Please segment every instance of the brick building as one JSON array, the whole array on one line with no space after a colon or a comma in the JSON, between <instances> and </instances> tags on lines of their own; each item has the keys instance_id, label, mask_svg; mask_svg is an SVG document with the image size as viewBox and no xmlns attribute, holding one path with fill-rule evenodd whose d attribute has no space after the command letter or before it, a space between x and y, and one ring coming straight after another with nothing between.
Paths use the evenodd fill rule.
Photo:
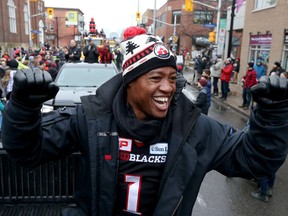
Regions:
<instances>
[{"instance_id":1,"label":"brick building","mask_svg":"<svg viewBox=\"0 0 288 216\"><path fill-rule=\"evenodd\" d=\"M80 9L72 8L45 8L48 12L46 19L46 23L47 27L45 40L50 46L54 47L59 46L61 47L69 45L70 40L75 39L79 43L83 39L84 29L84 13Z\"/></svg>"},{"instance_id":2,"label":"brick building","mask_svg":"<svg viewBox=\"0 0 288 216\"><path fill-rule=\"evenodd\" d=\"M176 15L176 33L177 51L179 51L182 49L186 49L190 52L197 49L209 48L210 44L208 40L209 32L213 31L215 27L207 27L207 24L216 24L217 18L217 10L213 9L209 7L194 3L194 8L192 12L185 11L185 0L167 0L169 1L156 11L156 20L159 20L159 22L156 21L156 35L163 37L166 44L171 44L172 35L174 34L174 20ZM221 14L221 18L226 18L227 11L227 7L231 5L231 0L222 0ZM214 7L217 8L218 4L218 0L203 0L201 2ZM145 22L146 20L142 22L148 26ZM201 38L203 40L197 40Z\"/></svg>"},{"instance_id":3,"label":"brick building","mask_svg":"<svg viewBox=\"0 0 288 216\"><path fill-rule=\"evenodd\" d=\"M30 0L29 6L27 0L0 0L0 30L0 44L2 52L6 52L11 53L11 50L15 47L20 47L29 48L29 29L28 8L30 5L30 11L31 23L30 28L31 32L31 39L34 46L38 46L44 42L45 15L44 0L40 0L36 1L34 0Z\"/></svg>"}]
</instances>

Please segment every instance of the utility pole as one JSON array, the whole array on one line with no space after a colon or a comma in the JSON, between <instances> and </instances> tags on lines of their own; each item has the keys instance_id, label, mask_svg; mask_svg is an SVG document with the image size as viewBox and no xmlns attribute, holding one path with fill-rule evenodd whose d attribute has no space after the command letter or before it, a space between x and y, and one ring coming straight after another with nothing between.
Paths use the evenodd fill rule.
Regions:
<instances>
[{"instance_id":1,"label":"utility pole","mask_svg":"<svg viewBox=\"0 0 288 216\"><path fill-rule=\"evenodd\" d=\"M154 0L154 6L153 21L153 35L156 36L156 0Z\"/></svg>"},{"instance_id":2,"label":"utility pole","mask_svg":"<svg viewBox=\"0 0 288 216\"><path fill-rule=\"evenodd\" d=\"M231 19L230 23L229 36L228 48L227 57L230 57L232 48L232 44L233 32L234 19L235 13L235 7L236 9L235 3L236 5L236 0L233 0L231 10Z\"/></svg>"},{"instance_id":3,"label":"utility pole","mask_svg":"<svg viewBox=\"0 0 288 216\"><path fill-rule=\"evenodd\" d=\"M32 47L33 45L32 37L31 32L31 18L30 14L31 16L30 11L30 0L27 0L27 8L28 22L28 30L29 34L28 32L29 38L29 47Z\"/></svg>"},{"instance_id":4,"label":"utility pole","mask_svg":"<svg viewBox=\"0 0 288 216\"><path fill-rule=\"evenodd\" d=\"M220 28L220 24L221 12L222 0L218 0L217 16L217 24L216 22L217 27L216 25L217 30L216 35L216 39L215 41L218 47L218 43Z\"/></svg>"}]
</instances>

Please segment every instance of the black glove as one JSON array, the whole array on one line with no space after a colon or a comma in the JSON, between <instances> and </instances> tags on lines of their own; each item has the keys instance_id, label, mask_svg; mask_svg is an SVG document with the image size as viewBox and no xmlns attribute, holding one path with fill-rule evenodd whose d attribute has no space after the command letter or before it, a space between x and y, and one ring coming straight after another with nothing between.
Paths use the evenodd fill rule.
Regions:
<instances>
[{"instance_id":1,"label":"black glove","mask_svg":"<svg viewBox=\"0 0 288 216\"><path fill-rule=\"evenodd\" d=\"M14 80L12 92L12 96L13 100L26 106L33 107L37 107L42 105L42 103L46 101L55 97L59 89L59 87L54 83L50 74L46 71L42 71L37 68L33 70L29 69L18 70L14 76Z\"/></svg>"},{"instance_id":2,"label":"black glove","mask_svg":"<svg viewBox=\"0 0 288 216\"><path fill-rule=\"evenodd\" d=\"M272 75L270 76L262 76L259 81L259 84L255 85L256 86L251 87L251 91L253 99L260 107L265 108L288 108L288 79L280 77L276 75Z\"/></svg>"}]
</instances>

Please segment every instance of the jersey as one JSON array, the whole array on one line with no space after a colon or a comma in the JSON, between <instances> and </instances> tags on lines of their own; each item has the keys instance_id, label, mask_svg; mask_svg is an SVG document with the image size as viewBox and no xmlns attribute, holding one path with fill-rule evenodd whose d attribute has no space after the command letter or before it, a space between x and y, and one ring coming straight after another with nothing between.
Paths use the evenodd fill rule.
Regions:
<instances>
[{"instance_id":1,"label":"jersey","mask_svg":"<svg viewBox=\"0 0 288 216\"><path fill-rule=\"evenodd\" d=\"M157 197L161 179L168 151L168 143L164 142L147 145L136 140L123 138L119 138L119 165L118 178L117 191L116 214L117 216L152 215L157 202Z\"/></svg>"}]
</instances>

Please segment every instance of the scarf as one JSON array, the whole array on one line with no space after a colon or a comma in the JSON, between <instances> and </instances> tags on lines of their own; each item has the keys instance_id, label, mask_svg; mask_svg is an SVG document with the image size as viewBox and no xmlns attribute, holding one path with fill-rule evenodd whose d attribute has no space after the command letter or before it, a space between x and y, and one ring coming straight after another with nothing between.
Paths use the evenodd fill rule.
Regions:
<instances>
[{"instance_id":1,"label":"scarf","mask_svg":"<svg viewBox=\"0 0 288 216\"><path fill-rule=\"evenodd\" d=\"M126 89L124 85L122 85L117 93L115 98L113 102L113 111L114 117L118 126L119 134L124 137L134 139L142 142L148 145L167 140L168 132L170 128L172 119L172 111L171 107L170 107L166 116L164 119L157 119L141 120L137 119L134 112L132 107L126 103Z\"/></svg>"}]
</instances>

